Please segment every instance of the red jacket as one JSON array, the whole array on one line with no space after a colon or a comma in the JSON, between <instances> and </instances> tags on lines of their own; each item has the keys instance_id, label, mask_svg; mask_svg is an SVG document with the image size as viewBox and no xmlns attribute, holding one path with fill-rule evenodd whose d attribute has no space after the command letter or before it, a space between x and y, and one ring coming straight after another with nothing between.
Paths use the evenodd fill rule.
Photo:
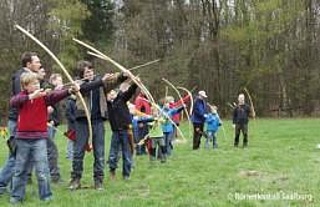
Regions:
<instances>
[{"instance_id":1,"label":"red jacket","mask_svg":"<svg viewBox=\"0 0 320 207\"><path fill-rule=\"evenodd\" d=\"M142 112L146 114L151 114L151 108L150 104L147 99L144 95L140 93L136 98L135 101L135 107L137 110Z\"/></svg>"},{"instance_id":2,"label":"red jacket","mask_svg":"<svg viewBox=\"0 0 320 207\"><path fill-rule=\"evenodd\" d=\"M18 111L18 116L16 137L20 139L33 139L46 138L48 137L47 128L47 118L48 120L47 106L53 105L64 98L69 95L67 90L57 90L51 92L47 96L41 97L31 100L29 100L28 93L25 91L20 92L19 94L11 98L10 102L11 106L17 108L19 112Z\"/></svg>"},{"instance_id":3,"label":"red jacket","mask_svg":"<svg viewBox=\"0 0 320 207\"><path fill-rule=\"evenodd\" d=\"M171 102L170 101L169 106L170 110L172 108L176 108L182 105L182 104L186 104L190 101L190 97L191 96L187 95L186 96L182 98L182 101L181 99L175 102ZM180 121L180 113L178 113L172 116L172 120L176 123L179 123Z\"/></svg>"}]
</instances>

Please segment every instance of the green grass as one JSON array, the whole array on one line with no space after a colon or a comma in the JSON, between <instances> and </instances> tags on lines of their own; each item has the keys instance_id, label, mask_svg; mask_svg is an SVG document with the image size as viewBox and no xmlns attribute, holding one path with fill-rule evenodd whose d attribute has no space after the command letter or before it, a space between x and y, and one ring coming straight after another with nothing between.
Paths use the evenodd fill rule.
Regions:
<instances>
[{"instance_id":1,"label":"green grass","mask_svg":"<svg viewBox=\"0 0 320 207\"><path fill-rule=\"evenodd\" d=\"M233 130L229 121L224 121L225 139L221 129L218 135L219 148L207 150L202 147L199 151L192 151L191 138L187 143L176 145L173 154L165 165L158 162L150 163L147 157L134 157L135 165L130 181L122 180L120 167L115 181L110 180L106 168L105 190L101 192L90 189L84 189L72 192L67 189L70 173L71 164L65 157L66 139L58 134L57 141L59 146L60 158L59 162L63 178L65 182L61 184L52 184L52 189L54 196L54 201L45 204L39 201L35 178L33 178L35 184L27 186L26 200L22 206L74 206L78 207L93 206L110 206L114 207L125 206L131 207L156 206L175 206L179 207L210 206L253 206L320 206L320 178L319 173L320 155L320 149L316 149L316 145L320 143L319 134L320 119L259 119L250 123L249 149L233 148ZM92 185L92 152L85 157L85 170L82 181L83 185ZM1 206L9 206L9 194L0 195ZM4 163L7 156L7 150L2 150L0 154L0 163ZM109 128L106 138L106 155L109 151L110 137ZM188 135L188 125L184 123L182 130ZM1 143L5 149L5 141Z\"/></svg>"}]
</instances>

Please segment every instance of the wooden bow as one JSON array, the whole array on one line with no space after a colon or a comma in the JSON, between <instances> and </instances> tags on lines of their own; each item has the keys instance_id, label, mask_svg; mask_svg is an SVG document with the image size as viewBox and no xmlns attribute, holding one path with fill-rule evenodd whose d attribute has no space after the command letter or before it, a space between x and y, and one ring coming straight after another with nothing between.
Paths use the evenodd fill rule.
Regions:
<instances>
[{"instance_id":1,"label":"wooden bow","mask_svg":"<svg viewBox=\"0 0 320 207\"><path fill-rule=\"evenodd\" d=\"M246 87L244 87L244 91L245 91L248 97L250 102L250 106L251 114L254 120L256 115L252 99L250 94Z\"/></svg>"},{"instance_id":2,"label":"wooden bow","mask_svg":"<svg viewBox=\"0 0 320 207\"><path fill-rule=\"evenodd\" d=\"M191 91L190 92L187 88L179 86L176 88L184 91L187 92L187 93L190 97L190 103L189 116L193 115L192 114L192 111L194 106L194 102Z\"/></svg>"},{"instance_id":3,"label":"wooden bow","mask_svg":"<svg viewBox=\"0 0 320 207\"><path fill-rule=\"evenodd\" d=\"M59 66L62 70L70 82L74 82L74 81L71 76L57 57L40 41L26 30L20 26L19 25L15 25L15 27L23 33L34 41L48 53L51 57ZM85 102L83 97L79 91L78 90L77 94L84 108L88 123L89 136L88 139L88 144L91 148L92 144L92 131L91 116Z\"/></svg>"},{"instance_id":4,"label":"wooden bow","mask_svg":"<svg viewBox=\"0 0 320 207\"><path fill-rule=\"evenodd\" d=\"M102 59L110 62L123 72L127 74L138 87L144 92L147 97L151 102L155 103L154 99L151 94L145 86L139 81L137 81L136 77L127 69L109 57L93 47L75 38L73 38L74 41L83 46L89 49L99 55L100 58Z\"/></svg>"},{"instance_id":5,"label":"wooden bow","mask_svg":"<svg viewBox=\"0 0 320 207\"><path fill-rule=\"evenodd\" d=\"M186 142L186 139L184 135L181 130L176 124L170 117L167 113L163 113L163 111L159 106L158 104L154 103L153 103L150 101L146 99L142 99L149 102L153 107L157 108L157 110L167 118L174 127L176 127L177 130L183 139L182 141L183 143Z\"/></svg>"},{"instance_id":6,"label":"wooden bow","mask_svg":"<svg viewBox=\"0 0 320 207\"><path fill-rule=\"evenodd\" d=\"M184 102L182 97L180 93L176 87L168 80L164 78L161 79L172 88L177 94L179 98L183 103L185 105L187 105ZM186 114L188 121L189 135L190 137L192 133L191 130L192 126L189 114L185 106L184 108L184 110ZM190 97L190 101L192 99L191 95Z\"/></svg>"}]
</instances>

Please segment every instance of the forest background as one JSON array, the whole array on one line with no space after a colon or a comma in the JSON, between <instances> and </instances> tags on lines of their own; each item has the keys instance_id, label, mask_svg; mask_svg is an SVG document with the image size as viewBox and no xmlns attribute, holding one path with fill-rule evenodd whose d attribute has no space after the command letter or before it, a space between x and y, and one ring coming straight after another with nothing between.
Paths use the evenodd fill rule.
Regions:
<instances>
[{"instance_id":1,"label":"forest background","mask_svg":"<svg viewBox=\"0 0 320 207\"><path fill-rule=\"evenodd\" d=\"M57 55L71 73L75 64L79 59L87 59L94 62L96 70L101 74L118 70L109 63L87 55L85 49L74 42L71 38L75 37L91 44L128 68L161 58L159 62L133 72L139 75L157 100L165 95L166 85L160 78L167 78L177 86L184 86L195 91L206 90L209 102L218 105L221 116L230 116L231 110L229 105L236 101L238 93L247 88L250 92L258 117L270 116L277 117L320 116L320 106L320 66L320 0L147 0L23 0L1 0L0 5L0 72L0 112L3 123L7 116L11 77L14 72L21 67L20 56L25 51L37 51L49 74L61 71L51 58L36 44L14 28L15 23L21 25L42 41ZM176 95L170 88L169 94Z\"/></svg>"}]
</instances>

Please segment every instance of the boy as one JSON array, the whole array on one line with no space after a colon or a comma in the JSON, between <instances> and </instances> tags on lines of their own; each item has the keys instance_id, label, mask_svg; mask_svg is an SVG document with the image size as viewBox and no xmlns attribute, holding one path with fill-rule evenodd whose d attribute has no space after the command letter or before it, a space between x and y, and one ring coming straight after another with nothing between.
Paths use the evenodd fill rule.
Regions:
<instances>
[{"instance_id":1,"label":"boy","mask_svg":"<svg viewBox=\"0 0 320 207\"><path fill-rule=\"evenodd\" d=\"M209 142L212 141L213 143L213 147L214 149L218 147L218 146L215 134L217 131L219 127L222 124L218 114L217 111L217 107L215 106L209 106L211 111L210 113L204 115L206 119L205 121L206 123L206 136L205 134L206 142L205 146L208 150L209 148Z\"/></svg>"},{"instance_id":2,"label":"boy","mask_svg":"<svg viewBox=\"0 0 320 207\"><path fill-rule=\"evenodd\" d=\"M66 108L65 115L67 119L67 132L64 134L68 137L67 150L67 156L66 154L67 159L72 160L73 158L74 145L75 137L75 122L76 100L76 96L74 95L72 95L67 99L66 104Z\"/></svg>"},{"instance_id":3,"label":"boy","mask_svg":"<svg viewBox=\"0 0 320 207\"><path fill-rule=\"evenodd\" d=\"M151 145L150 161L152 161L156 160L156 156L157 146L159 146L158 153L160 157L159 157L162 163L166 162L166 160L167 152L164 138L164 134L162 130L162 126L161 123L165 121L164 119L159 116L158 110L154 107L152 107L152 113L154 117L154 121L149 124L151 127L149 131L150 131L148 135L150 137Z\"/></svg>"},{"instance_id":4,"label":"boy","mask_svg":"<svg viewBox=\"0 0 320 207\"><path fill-rule=\"evenodd\" d=\"M47 122L48 113L47 110L47 106L53 105L69 95L72 92L80 90L78 85L71 89L67 90L52 91L50 94L40 89L40 85L37 74L31 73L24 73L21 77L21 84L23 91L11 98L10 102L11 106L17 108L19 112L18 117L16 136L16 157L12 185L12 189L10 201L12 203L17 203L22 202L25 196L26 179L28 166L32 160L35 166L38 183L39 193L40 199L44 201L49 201L52 197L52 193L50 187L50 177L47 158L47 144L46 139L48 139Z\"/></svg>"},{"instance_id":5,"label":"boy","mask_svg":"<svg viewBox=\"0 0 320 207\"><path fill-rule=\"evenodd\" d=\"M248 143L248 126L250 111L251 111L250 106L245 103L245 98L244 94L240 93L238 97L238 105L234 108L233 115L233 126L235 130L235 136L234 143L234 147L238 147L240 134L240 131L242 131L243 135L243 147L247 147Z\"/></svg>"},{"instance_id":6,"label":"boy","mask_svg":"<svg viewBox=\"0 0 320 207\"><path fill-rule=\"evenodd\" d=\"M132 121L127 102L134 94L138 85L133 84L128 88L123 84L127 84L122 82L121 88L119 92L112 90L108 93L107 100L107 106L109 119L112 131L112 136L110 150L109 160L109 164L111 179L115 179L115 173L117 166L118 158L118 154L120 147L122 151L123 167L122 176L123 174L123 179L128 180L130 176L132 163L132 155L130 149L130 144L129 135L128 131L131 130L130 127Z\"/></svg>"}]
</instances>

